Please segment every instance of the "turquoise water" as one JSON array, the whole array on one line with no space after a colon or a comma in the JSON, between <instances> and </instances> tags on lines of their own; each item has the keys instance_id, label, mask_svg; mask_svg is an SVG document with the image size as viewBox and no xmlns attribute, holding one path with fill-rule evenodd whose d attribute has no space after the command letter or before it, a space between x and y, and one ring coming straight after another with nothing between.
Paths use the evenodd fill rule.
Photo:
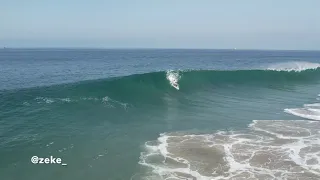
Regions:
<instances>
[{"instance_id":1,"label":"turquoise water","mask_svg":"<svg viewBox=\"0 0 320 180\"><path fill-rule=\"evenodd\" d=\"M315 129L320 128L320 124L316 122L311 126L305 121L284 121L288 120L320 120L320 107L318 97L320 85L320 52L304 51L251 51L217 50L112 50L10 49L0 51L0 154L1 158L0 169L0 179L109 179L113 180L138 179L238 179L251 177L255 179L290 179L292 174L299 174L301 179L320 179L320 173L317 169L320 163L319 134ZM201 148L204 142L202 138L219 132L239 134L244 132L267 139L289 137L301 137L296 134L278 135L294 126L300 128L299 132L308 129L313 139L303 135L303 142L315 143L300 145L316 148L315 152L309 152L308 156L298 157L300 163L290 156L285 161L291 161L297 168L293 170L284 166L284 170L278 173L270 167L258 170L259 165L239 160L240 164L251 164L250 169L246 166L236 166L240 169L232 171L227 152L219 147L212 152L213 146ZM53 164L32 164L29 159L35 155L41 157L60 157L68 166ZM205 160L223 157L219 167L226 167L215 173L208 171L218 165ZM249 124L255 128L263 129L273 136L257 133L253 131L247 132ZM191 144L183 144L184 138L196 135ZM265 122L281 129L278 133L273 132L274 128L267 127ZM290 149L286 142L278 146ZM259 150L257 143L252 145L251 149ZM175 163L163 161L171 158ZM209 141L216 145L223 142ZM273 151L284 153L281 148ZM257 124L252 124L253 120L260 120ZM275 122L262 120L285 120ZM274 146L262 144L264 148ZM181 162L176 156L187 161ZM245 170L250 174L240 174ZM261 157L257 162L263 164ZM299 131L293 128L295 134ZM300 147L299 152L304 152Z\"/></svg>"}]
</instances>

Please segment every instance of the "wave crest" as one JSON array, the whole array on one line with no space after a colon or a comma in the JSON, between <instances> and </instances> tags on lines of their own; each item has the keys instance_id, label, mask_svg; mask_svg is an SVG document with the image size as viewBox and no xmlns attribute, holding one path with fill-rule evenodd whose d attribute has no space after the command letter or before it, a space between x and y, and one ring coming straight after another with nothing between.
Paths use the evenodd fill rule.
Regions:
<instances>
[{"instance_id":1,"label":"wave crest","mask_svg":"<svg viewBox=\"0 0 320 180\"><path fill-rule=\"evenodd\" d=\"M285 71L289 72L292 71L299 72L307 70L320 68L320 64L319 63L303 62L297 61L299 62L290 62L280 63L274 64L269 66L266 70L279 71Z\"/></svg>"}]
</instances>

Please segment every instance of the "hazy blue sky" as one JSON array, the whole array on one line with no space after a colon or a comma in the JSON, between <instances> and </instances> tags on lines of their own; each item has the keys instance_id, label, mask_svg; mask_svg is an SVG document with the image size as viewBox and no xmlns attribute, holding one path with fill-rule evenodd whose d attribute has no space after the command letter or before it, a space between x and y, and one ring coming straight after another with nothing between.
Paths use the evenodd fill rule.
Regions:
<instances>
[{"instance_id":1,"label":"hazy blue sky","mask_svg":"<svg viewBox=\"0 0 320 180\"><path fill-rule=\"evenodd\" d=\"M94 47L117 48L237 48L262 49L320 49L320 0L314 0L208 0L112 0L0 0L0 46L17 47Z\"/></svg>"}]
</instances>

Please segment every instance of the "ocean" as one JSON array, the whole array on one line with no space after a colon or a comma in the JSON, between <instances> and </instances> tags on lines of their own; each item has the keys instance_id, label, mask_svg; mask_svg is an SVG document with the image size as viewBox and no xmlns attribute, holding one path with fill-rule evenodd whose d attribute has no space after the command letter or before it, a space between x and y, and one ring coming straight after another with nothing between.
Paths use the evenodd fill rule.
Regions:
<instances>
[{"instance_id":1,"label":"ocean","mask_svg":"<svg viewBox=\"0 0 320 180\"><path fill-rule=\"evenodd\" d=\"M0 49L0 180L38 180L42 179L55 180L178 180L182 179L197 180L320 180L320 51L225 50L167 49ZM30 161L33 156L44 158L52 156L61 159L64 164L35 164Z\"/></svg>"}]
</instances>

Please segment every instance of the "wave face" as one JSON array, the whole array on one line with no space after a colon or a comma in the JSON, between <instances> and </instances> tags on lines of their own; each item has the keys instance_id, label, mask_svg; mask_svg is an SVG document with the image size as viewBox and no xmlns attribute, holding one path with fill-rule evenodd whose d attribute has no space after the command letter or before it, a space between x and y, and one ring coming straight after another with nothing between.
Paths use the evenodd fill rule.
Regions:
<instances>
[{"instance_id":1,"label":"wave face","mask_svg":"<svg viewBox=\"0 0 320 180\"><path fill-rule=\"evenodd\" d=\"M165 93L174 93L174 91L185 93L190 93L202 90L212 89L223 86L244 86L265 87L286 88L295 85L311 84L320 80L320 68L310 69L302 71L254 70L216 71L218 70L199 70L175 71L155 72L143 74L139 74L117 78L79 84L77 88L84 89L84 91L97 91L97 89L103 89L110 97L124 101L140 101L151 97L160 96ZM137 94L142 96L137 98Z\"/></svg>"},{"instance_id":2,"label":"wave face","mask_svg":"<svg viewBox=\"0 0 320 180\"><path fill-rule=\"evenodd\" d=\"M166 96L175 97L180 93L186 95L197 92L207 92L209 91L216 92L217 87L222 91L232 88L235 90L240 87L259 88L264 87L278 89L285 89L289 90L298 85L302 86L315 84L320 81L320 69L318 64L312 64L303 68L299 66L294 69L283 68L283 65L275 65L272 67L277 69L233 70L186 70L184 71L174 70L155 72L105 79L89 81L85 81L76 83L55 85L47 87L38 87L26 89L0 91L1 100L4 108L12 108L12 106L6 106L6 104L13 104L16 100L21 101L26 105L34 102L39 103L53 104L58 103L79 103L84 101L99 102L103 104L109 103L113 106L120 103L119 107L128 107L132 105L141 104L143 105L152 104L156 105L163 102L162 97Z\"/></svg>"},{"instance_id":3,"label":"wave face","mask_svg":"<svg viewBox=\"0 0 320 180\"><path fill-rule=\"evenodd\" d=\"M73 102L85 99L101 99L106 96L110 98L123 102L133 103L146 102L152 103L155 98L168 94L175 95L171 93L191 93L203 90L207 91L217 88L240 87L244 86L251 87L262 87L286 89L296 85L302 85L311 84L320 81L320 68L314 68L301 71L283 70L279 69L275 70L232 70L234 71L207 70L165 71L142 74L137 74L128 76L105 79L90 81L86 81L70 84L64 84L45 87L39 87L27 89L3 91L1 101L10 101L10 98L16 93L20 93L25 94L25 97L32 97L38 101L43 101L49 103L65 101L66 102ZM52 99L63 99L56 101ZM25 101L31 100L27 98Z\"/></svg>"},{"instance_id":4,"label":"wave face","mask_svg":"<svg viewBox=\"0 0 320 180\"><path fill-rule=\"evenodd\" d=\"M94 88L99 89L103 89L108 92L115 92L127 94L141 91L144 93L155 91L161 91L175 90L188 91L193 89L215 85L231 84L240 85L258 85L287 84L299 82L300 83L306 83L320 80L320 64L316 63L302 62L288 62L286 63L282 63L270 65L268 67L260 69L240 70L172 70L146 73L105 79L86 81L68 84L54 85L49 89L53 89L56 87L64 87L68 86L74 88L79 88L82 90L89 89L95 91Z\"/></svg>"},{"instance_id":5,"label":"wave face","mask_svg":"<svg viewBox=\"0 0 320 180\"><path fill-rule=\"evenodd\" d=\"M231 83L241 85L250 85L276 84L284 84L294 82L307 82L315 80L319 80L320 71L319 67L315 69L307 69L302 71L298 71L274 70L245 70L223 71L206 70L192 71L178 71L173 75L172 71L167 72L167 76L171 77L173 78L169 79L171 86L175 82L182 89L186 88L187 89L198 86L203 86L213 84L229 84ZM154 74L148 74L152 76Z\"/></svg>"},{"instance_id":6,"label":"wave face","mask_svg":"<svg viewBox=\"0 0 320 180\"><path fill-rule=\"evenodd\" d=\"M132 75L104 80L100 80L89 82L80 82L79 85L86 86L101 86L106 87L106 90L123 90L125 89L129 91L133 89L166 90L174 88L177 90L186 90L209 85L229 84L246 85L281 84L294 83L298 82L302 83L306 83L320 80L319 76L320 74L320 68L313 69L307 69L302 71L284 70L229 70L224 71L216 70L186 70L182 71L178 70L173 71L173 70Z\"/></svg>"},{"instance_id":7,"label":"wave face","mask_svg":"<svg viewBox=\"0 0 320 180\"><path fill-rule=\"evenodd\" d=\"M238 70L181 70L171 70L164 72L155 72L143 74L138 74L120 78L115 81L123 81L123 83L138 82L144 85L148 84L151 86L156 87L160 89L167 89L169 84L177 90L184 89L196 88L198 85L203 86L214 84L228 84L232 83L241 84L255 84L253 85L262 84L278 83L302 82L306 82L315 80L319 80L320 70L320 64L312 63L285 63L281 64L276 64L271 66L266 69Z\"/></svg>"}]
</instances>

